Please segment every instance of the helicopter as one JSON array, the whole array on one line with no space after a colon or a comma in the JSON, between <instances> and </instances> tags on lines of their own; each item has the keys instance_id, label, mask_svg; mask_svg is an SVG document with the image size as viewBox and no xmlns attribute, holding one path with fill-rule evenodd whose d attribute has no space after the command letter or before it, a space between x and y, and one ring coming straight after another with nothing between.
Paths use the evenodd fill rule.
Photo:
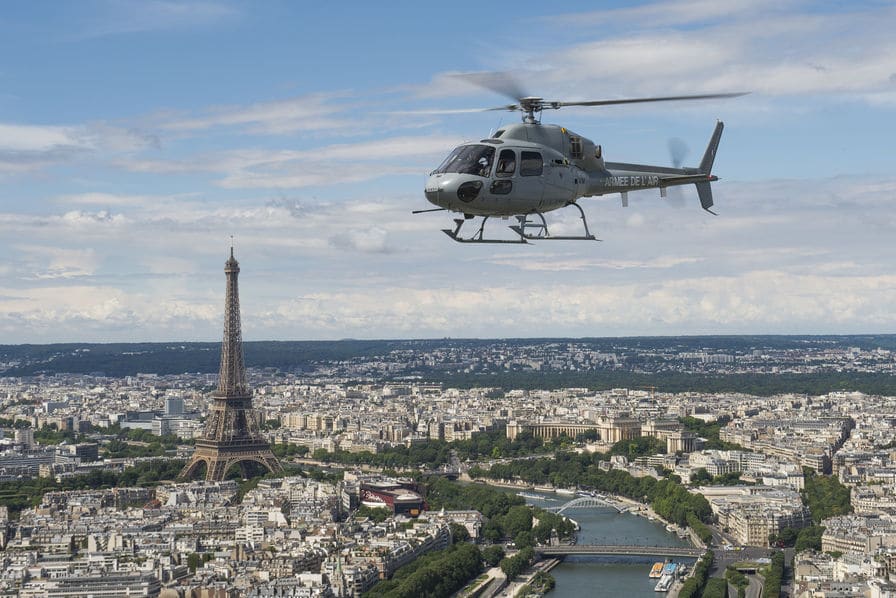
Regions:
<instances>
[{"instance_id":1,"label":"helicopter","mask_svg":"<svg viewBox=\"0 0 896 598\"><path fill-rule=\"evenodd\" d=\"M604 161L602 146L562 126L540 123L543 110L574 106L602 106L624 104L728 98L744 95L748 92L585 101L547 101L540 97L524 96L512 83L509 90L505 78L496 83L492 78L476 78L473 82L516 99L515 103L494 108L444 111L455 112L504 110L520 111L523 122L502 127L481 141L465 143L455 148L441 164L429 174L424 191L426 199L438 208L412 211L416 214L440 211L461 213L463 218L455 218L455 229L441 229L453 240L462 243L522 243L549 240L598 240L589 229L584 210L578 203L579 198L619 193L624 207L628 205L628 192L656 188L664 199L669 187L694 184L703 209L712 214L713 198L710 184L718 179L711 171L724 127L724 123L718 120L700 164L696 167L672 167ZM551 211L572 206L579 211L583 229L582 234L557 236L550 234L544 214ZM517 224L508 227L516 234L513 239L485 237L485 224L491 217L516 218ZM461 230L466 221L483 217L478 230L470 236L462 236Z\"/></svg>"}]
</instances>

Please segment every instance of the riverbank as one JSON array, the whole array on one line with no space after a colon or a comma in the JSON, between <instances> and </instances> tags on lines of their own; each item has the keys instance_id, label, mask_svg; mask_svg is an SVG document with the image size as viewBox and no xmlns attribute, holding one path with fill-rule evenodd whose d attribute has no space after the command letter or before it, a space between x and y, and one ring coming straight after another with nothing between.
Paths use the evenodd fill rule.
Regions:
<instances>
[{"instance_id":1,"label":"riverbank","mask_svg":"<svg viewBox=\"0 0 896 598\"><path fill-rule=\"evenodd\" d=\"M548 573L563 561L559 558L552 558L538 561L514 580L508 580L507 585L492 596L503 598L515 598L516 596L525 595L525 592L531 587L531 583L534 577L540 572Z\"/></svg>"},{"instance_id":2,"label":"riverbank","mask_svg":"<svg viewBox=\"0 0 896 598\"><path fill-rule=\"evenodd\" d=\"M689 541L697 548L705 549L707 547L690 528L681 528L676 524L670 522L656 513L650 505L625 497L613 494L603 493L606 497L629 507L629 512L639 516L645 517L649 520L657 520L667 527L675 530L686 529ZM491 486L524 491L535 491L536 489L533 485L522 482L501 482L489 479L477 478L472 480L472 483L481 483ZM552 486L538 486L537 492L550 492L557 494L558 498L574 499L575 495L558 494L557 489Z\"/></svg>"},{"instance_id":3,"label":"riverbank","mask_svg":"<svg viewBox=\"0 0 896 598\"><path fill-rule=\"evenodd\" d=\"M642 543L646 545L664 545L665 541L652 530L663 530L666 535L673 531L680 545L689 545L704 548L694 534L684 534L681 529L657 514L649 505L621 496L604 494L607 499L635 517L622 517L605 509L577 511L576 518L587 522L578 537L579 543ZM551 593L559 598L579 598L583 595L617 596L622 595L639 596L654 595L655 580L647 581L646 570L642 573L638 565L636 574L630 565L609 559L598 565L574 557L565 561L552 558L547 570L557 570L552 574L557 585ZM524 495L527 503L554 509L576 498L559 493L540 485L537 490L530 484L481 480L477 482ZM513 583L505 583L500 586L493 585L479 598L509 598L523 595L527 580L531 579L547 561L540 561L528 569ZM665 596L675 598L680 590L682 581L677 579ZM599 570L602 580L595 586L590 578ZM601 532L596 539L594 532L595 521L599 521Z\"/></svg>"}]
</instances>

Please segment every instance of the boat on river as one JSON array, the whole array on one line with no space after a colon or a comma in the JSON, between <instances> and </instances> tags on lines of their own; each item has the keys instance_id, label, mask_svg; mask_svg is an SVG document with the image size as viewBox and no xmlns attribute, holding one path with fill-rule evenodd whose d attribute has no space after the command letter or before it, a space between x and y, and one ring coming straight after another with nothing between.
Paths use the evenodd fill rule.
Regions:
<instances>
[{"instance_id":1,"label":"boat on river","mask_svg":"<svg viewBox=\"0 0 896 598\"><path fill-rule=\"evenodd\" d=\"M657 578L661 577L664 566L664 562L657 562L653 564L648 577L652 578Z\"/></svg>"},{"instance_id":2,"label":"boat on river","mask_svg":"<svg viewBox=\"0 0 896 598\"><path fill-rule=\"evenodd\" d=\"M655 587L655 592L667 592L670 588L674 580L674 576L665 574L660 578L660 580Z\"/></svg>"}]
</instances>

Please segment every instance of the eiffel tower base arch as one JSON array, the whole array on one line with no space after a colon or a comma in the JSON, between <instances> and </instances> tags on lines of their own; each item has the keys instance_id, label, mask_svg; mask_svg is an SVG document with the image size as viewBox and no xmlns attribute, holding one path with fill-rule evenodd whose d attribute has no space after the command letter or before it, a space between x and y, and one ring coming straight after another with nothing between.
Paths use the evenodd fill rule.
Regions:
<instances>
[{"instance_id":1,"label":"eiffel tower base arch","mask_svg":"<svg viewBox=\"0 0 896 598\"><path fill-rule=\"evenodd\" d=\"M260 468L272 473L281 471L281 466L267 444L243 447L214 446L218 443L212 443L197 441L197 447L190 461L180 473L179 478L184 479L195 479L197 475L205 464L205 473L204 480L209 481L223 481L227 473L234 465L239 465L243 479L250 477Z\"/></svg>"}]
</instances>

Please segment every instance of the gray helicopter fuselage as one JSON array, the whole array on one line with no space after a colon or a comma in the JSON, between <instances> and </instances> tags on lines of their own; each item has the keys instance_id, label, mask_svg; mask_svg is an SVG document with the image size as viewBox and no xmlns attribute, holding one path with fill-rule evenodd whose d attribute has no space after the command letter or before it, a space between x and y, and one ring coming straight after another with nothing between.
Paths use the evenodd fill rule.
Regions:
<instances>
[{"instance_id":1,"label":"gray helicopter fuselage","mask_svg":"<svg viewBox=\"0 0 896 598\"><path fill-rule=\"evenodd\" d=\"M464 144L455 149L444 163L430 175L425 191L428 201L440 207L467 214L486 216L508 216L537 212L545 212L564 207L581 195L585 187L586 174L568 161L564 155L552 147L518 138L490 138L480 142Z\"/></svg>"},{"instance_id":2,"label":"gray helicopter fuselage","mask_svg":"<svg viewBox=\"0 0 896 598\"><path fill-rule=\"evenodd\" d=\"M534 123L510 124L497 131L491 138L458 146L440 166L431 173L425 187L425 197L438 207L474 216L508 216L546 212L570 205L580 198L621 192L625 203L628 191L665 187L707 180L707 174L696 168L672 168L649 165L604 162L601 147L590 140L558 125Z\"/></svg>"}]
</instances>

